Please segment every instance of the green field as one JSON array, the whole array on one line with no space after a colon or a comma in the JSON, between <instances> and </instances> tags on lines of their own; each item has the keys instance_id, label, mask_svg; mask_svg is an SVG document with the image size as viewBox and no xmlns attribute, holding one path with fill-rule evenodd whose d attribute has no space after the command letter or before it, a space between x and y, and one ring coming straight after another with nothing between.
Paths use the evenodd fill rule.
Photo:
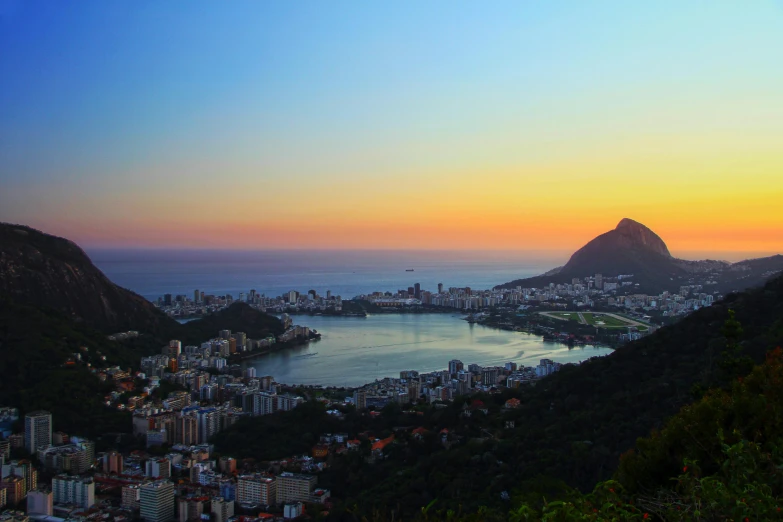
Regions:
<instances>
[{"instance_id":1,"label":"green field","mask_svg":"<svg viewBox=\"0 0 783 522\"><path fill-rule=\"evenodd\" d=\"M631 323L617 318L608 316L600 313L582 313L585 320L589 325L607 328L625 328L632 325Z\"/></svg>"},{"instance_id":2,"label":"green field","mask_svg":"<svg viewBox=\"0 0 783 522\"><path fill-rule=\"evenodd\" d=\"M579 321L579 317L577 312L553 312L552 311L551 316L560 318L566 320L570 320Z\"/></svg>"},{"instance_id":3,"label":"green field","mask_svg":"<svg viewBox=\"0 0 783 522\"><path fill-rule=\"evenodd\" d=\"M582 312L581 314L587 325L593 326L598 328L617 329L625 329L632 326L637 326L638 330L643 332L648 330L647 326L634 325L634 320L617 315L617 317L613 317L599 312ZM580 322L579 312L573 311L567 312L541 312L542 315L552 318Z\"/></svg>"}]
</instances>

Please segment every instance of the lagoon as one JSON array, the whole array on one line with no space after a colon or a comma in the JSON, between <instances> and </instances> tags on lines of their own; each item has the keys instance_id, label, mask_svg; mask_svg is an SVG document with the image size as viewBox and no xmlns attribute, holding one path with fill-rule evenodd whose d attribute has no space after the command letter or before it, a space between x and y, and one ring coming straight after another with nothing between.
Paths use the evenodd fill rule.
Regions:
<instances>
[{"instance_id":1,"label":"lagoon","mask_svg":"<svg viewBox=\"0 0 783 522\"><path fill-rule=\"evenodd\" d=\"M543 341L541 337L530 334L500 330L466 322L458 314L379 314L361 318L293 315L294 322L317 330L322 336L321 340L244 361L244 367L255 367L258 376L272 375L279 383L354 387L386 377L398 377L401 370L416 370L423 373L447 368L450 359L459 359L467 366L474 363L484 366L502 365L507 362L515 362L519 365L536 366L543 357L563 363L576 363L592 357L610 354L612 350L606 347L584 346L570 348L565 344Z\"/></svg>"}]
</instances>

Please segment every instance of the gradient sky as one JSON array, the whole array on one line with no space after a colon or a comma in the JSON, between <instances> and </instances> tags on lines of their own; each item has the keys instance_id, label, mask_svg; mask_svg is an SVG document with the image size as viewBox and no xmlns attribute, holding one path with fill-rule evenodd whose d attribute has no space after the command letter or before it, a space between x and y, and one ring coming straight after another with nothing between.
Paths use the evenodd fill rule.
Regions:
<instances>
[{"instance_id":1,"label":"gradient sky","mask_svg":"<svg viewBox=\"0 0 783 522\"><path fill-rule=\"evenodd\" d=\"M664 238L674 253L783 252L783 1L530 2L420 1L400 2L146 1L0 1L0 220L27 224L90 246L294 248L574 249L628 216L644 223Z\"/></svg>"}]
</instances>

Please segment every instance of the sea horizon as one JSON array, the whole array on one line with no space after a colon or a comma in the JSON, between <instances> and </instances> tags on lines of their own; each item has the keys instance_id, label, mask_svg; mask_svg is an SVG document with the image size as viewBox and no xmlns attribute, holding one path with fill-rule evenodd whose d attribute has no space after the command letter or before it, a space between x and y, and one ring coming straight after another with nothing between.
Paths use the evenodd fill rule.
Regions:
<instances>
[{"instance_id":1,"label":"sea horizon","mask_svg":"<svg viewBox=\"0 0 783 522\"><path fill-rule=\"evenodd\" d=\"M114 282L139 294L152 301L168 293L175 295L191 295L197 289L208 294L237 296L252 289L267 296L279 296L291 290L327 292L347 298L378 291L398 291L419 283L424 290L435 290L440 282L446 287L469 287L482 290L515 280L539 275L564 264L571 255L552 255L552 251L494 250L336 250L267 249L263 250L94 248L85 250L95 264Z\"/></svg>"}]
</instances>

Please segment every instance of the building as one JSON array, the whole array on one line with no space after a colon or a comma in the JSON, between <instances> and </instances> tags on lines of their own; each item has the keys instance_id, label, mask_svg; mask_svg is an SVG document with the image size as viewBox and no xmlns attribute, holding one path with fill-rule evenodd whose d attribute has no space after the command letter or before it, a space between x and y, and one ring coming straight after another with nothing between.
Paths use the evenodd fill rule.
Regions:
<instances>
[{"instance_id":1,"label":"building","mask_svg":"<svg viewBox=\"0 0 783 522\"><path fill-rule=\"evenodd\" d=\"M103 471L108 474L112 473L119 474L123 472L124 468L124 459L122 454L116 451L112 451L106 453L103 458Z\"/></svg>"},{"instance_id":2,"label":"building","mask_svg":"<svg viewBox=\"0 0 783 522\"><path fill-rule=\"evenodd\" d=\"M0 481L0 490L4 490L6 495L6 506L14 507L24 499L27 493L24 484L25 482L23 478L17 475L8 475Z\"/></svg>"},{"instance_id":3,"label":"building","mask_svg":"<svg viewBox=\"0 0 783 522\"><path fill-rule=\"evenodd\" d=\"M285 472L277 477L277 500L279 503L296 502L309 502L313 491L317 482L317 477L312 475L307 475Z\"/></svg>"},{"instance_id":4,"label":"building","mask_svg":"<svg viewBox=\"0 0 783 522\"><path fill-rule=\"evenodd\" d=\"M85 478L66 475L58 475L52 481L53 500L55 504L73 504L86 509L92 507L95 503L95 485L92 478Z\"/></svg>"},{"instance_id":5,"label":"building","mask_svg":"<svg viewBox=\"0 0 783 522\"><path fill-rule=\"evenodd\" d=\"M242 503L273 505L277 503L277 481L275 477L259 474L253 474L251 475L243 475L239 477L237 482L236 501Z\"/></svg>"},{"instance_id":6,"label":"building","mask_svg":"<svg viewBox=\"0 0 783 522\"><path fill-rule=\"evenodd\" d=\"M87 451L79 445L75 444L67 444L60 446L54 446L38 450L38 458L45 469L58 472L64 472L74 474L81 474L87 471L92 463L88 459Z\"/></svg>"},{"instance_id":7,"label":"building","mask_svg":"<svg viewBox=\"0 0 783 522\"><path fill-rule=\"evenodd\" d=\"M181 342L178 340L171 340L168 346L164 348L163 355L167 355L170 359L172 358L176 359L181 353Z\"/></svg>"},{"instance_id":8,"label":"building","mask_svg":"<svg viewBox=\"0 0 783 522\"><path fill-rule=\"evenodd\" d=\"M304 509L303 505L300 501L295 503L289 503L284 506L284 511L283 515L284 519L288 520L295 519L303 515Z\"/></svg>"},{"instance_id":9,"label":"building","mask_svg":"<svg viewBox=\"0 0 783 522\"><path fill-rule=\"evenodd\" d=\"M451 360L448 364L448 372L450 376L454 376L464 369L464 365L462 361L458 360Z\"/></svg>"},{"instance_id":10,"label":"building","mask_svg":"<svg viewBox=\"0 0 783 522\"><path fill-rule=\"evenodd\" d=\"M268 392L258 392L253 395L253 408L252 412L255 416L271 414L276 410L276 395Z\"/></svg>"},{"instance_id":11,"label":"building","mask_svg":"<svg viewBox=\"0 0 783 522\"><path fill-rule=\"evenodd\" d=\"M171 477L171 463L169 459L165 458L154 458L147 461L145 465L145 474L147 477L159 479L166 479Z\"/></svg>"},{"instance_id":12,"label":"building","mask_svg":"<svg viewBox=\"0 0 783 522\"><path fill-rule=\"evenodd\" d=\"M121 498L121 507L133 510L138 510L140 506L140 486L137 484L130 484L122 487Z\"/></svg>"},{"instance_id":13,"label":"building","mask_svg":"<svg viewBox=\"0 0 783 522\"><path fill-rule=\"evenodd\" d=\"M35 490L28 493L27 500L27 511L28 515L32 515L53 516L53 493L49 490Z\"/></svg>"},{"instance_id":14,"label":"building","mask_svg":"<svg viewBox=\"0 0 783 522\"><path fill-rule=\"evenodd\" d=\"M221 497L213 497L211 501L211 510L213 522L225 522L234 515L234 501L226 500Z\"/></svg>"},{"instance_id":15,"label":"building","mask_svg":"<svg viewBox=\"0 0 783 522\"><path fill-rule=\"evenodd\" d=\"M175 489L173 484L165 480L160 480L141 485L139 498L140 508L140 518L146 522L170 522L174 517L174 495Z\"/></svg>"},{"instance_id":16,"label":"building","mask_svg":"<svg viewBox=\"0 0 783 522\"><path fill-rule=\"evenodd\" d=\"M25 494L32 490L37 489L37 470L33 466L31 461L26 459L14 460L2 465L2 469L0 473L0 477L4 479L9 476L14 475L21 477L24 481L24 490Z\"/></svg>"},{"instance_id":17,"label":"building","mask_svg":"<svg viewBox=\"0 0 783 522\"><path fill-rule=\"evenodd\" d=\"M177 418L177 427L176 438L177 442L187 445L194 445L198 443L198 419L194 416L188 415L184 415Z\"/></svg>"},{"instance_id":18,"label":"building","mask_svg":"<svg viewBox=\"0 0 783 522\"><path fill-rule=\"evenodd\" d=\"M353 397L354 403L356 408L360 410L367 408L367 391L363 389L359 389L354 392Z\"/></svg>"},{"instance_id":19,"label":"building","mask_svg":"<svg viewBox=\"0 0 783 522\"><path fill-rule=\"evenodd\" d=\"M195 522L200 520L204 514L204 509L206 504L209 500L209 498L205 496L181 496L177 499L178 507L178 518L179 522Z\"/></svg>"},{"instance_id":20,"label":"building","mask_svg":"<svg viewBox=\"0 0 783 522\"><path fill-rule=\"evenodd\" d=\"M24 434L25 440L25 449L32 454L36 454L38 449L45 449L52 445L52 417L51 413L42 410L29 413L25 417L25 430Z\"/></svg>"}]
</instances>

